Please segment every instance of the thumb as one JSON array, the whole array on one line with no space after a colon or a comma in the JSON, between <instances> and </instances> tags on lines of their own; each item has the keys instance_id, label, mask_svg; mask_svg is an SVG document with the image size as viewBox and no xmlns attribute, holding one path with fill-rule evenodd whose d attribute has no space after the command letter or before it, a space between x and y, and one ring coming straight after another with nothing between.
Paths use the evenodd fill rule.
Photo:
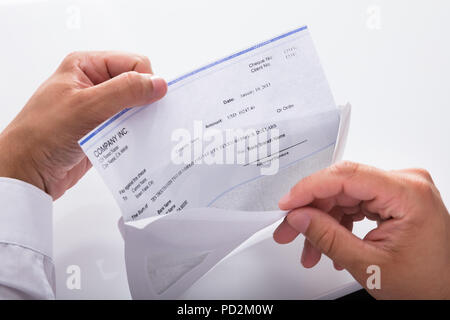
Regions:
<instances>
[{"instance_id":1,"label":"thumb","mask_svg":"<svg viewBox=\"0 0 450 320\"><path fill-rule=\"evenodd\" d=\"M84 90L89 98L89 102L90 107L95 106L96 113L102 117L102 121L112 116L127 107L139 106L148 104L156 101L162 98L167 93L167 84L165 80L159 77L150 74L140 73L133 71L129 71L121 74L109 80Z\"/></svg>"},{"instance_id":2,"label":"thumb","mask_svg":"<svg viewBox=\"0 0 450 320\"><path fill-rule=\"evenodd\" d=\"M304 234L311 244L339 265L348 270L358 281L367 278L366 270L369 265L376 264L379 260L378 253L378 249L358 238L336 220L328 214L315 208L307 207L303 207L290 212L287 217L287 223L298 232Z\"/></svg>"}]
</instances>

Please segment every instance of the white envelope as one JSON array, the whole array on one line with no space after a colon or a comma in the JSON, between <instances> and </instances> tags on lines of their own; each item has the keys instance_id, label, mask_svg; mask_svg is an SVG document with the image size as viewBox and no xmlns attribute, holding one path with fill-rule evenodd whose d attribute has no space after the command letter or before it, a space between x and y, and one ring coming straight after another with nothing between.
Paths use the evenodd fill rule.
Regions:
<instances>
[{"instance_id":1,"label":"white envelope","mask_svg":"<svg viewBox=\"0 0 450 320\"><path fill-rule=\"evenodd\" d=\"M102 124L80 140L80 145L111 191L122 211L123 221L120 225L124 237L127 272L133 298L176 298L238 247L242 248L257 240L245 242L256 233L282 219L287 213L278 211L277 200L302 178L328 166L342 155L348 129L350 106L337 108L308 30L305 26L272 38L202 67L169 82L169 91L163 99L149 106L124 110Z\"/></svg>"},{"instance_id":2,"label":"white envelope","mask_svg":"<svg viewBox=\"0 0 450 320\"><path fill-rule=\"evenodd\" d=\"M241 205L249 209L247 200L266 196L248 183L242 188L247 190L236 190L237 194L244 192L247 196L239 197L230 203L230 198L215 206L224 206L228 209L220 209L216 207L187 209L180 215L168 215L156 220L151 218L138 221L125 223L120 218L119 225L125 244L125 256L129 286L133 299L175 299L223 260L270 237L273 224L279 224L287 213L282 211L236 211ZM278 198L288 189L293 186L292 182L279 176L298 172L292 176L294 182L341 159L347 137L350 120L351 105L340 106L340 122L337 142L331 153L326 151L304 160L274 177L266 177L265 179L277 181L277 185L271 192ZM253 201L255 209L260 204ZM263 181L258 181L258 185L264 185Z\"/></svg>"}]
</instances>

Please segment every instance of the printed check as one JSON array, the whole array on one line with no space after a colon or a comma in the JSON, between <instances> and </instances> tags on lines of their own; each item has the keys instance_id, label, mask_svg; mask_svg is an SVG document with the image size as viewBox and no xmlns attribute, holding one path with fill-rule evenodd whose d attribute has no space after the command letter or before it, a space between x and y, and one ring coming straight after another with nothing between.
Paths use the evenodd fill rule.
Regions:
<instances>
[{"instance_id":1,"label":"printed check","mask_svg":"<svg viewBox=\"0 0 450 320\"><path fill-rule=\"evenodd\" d=\"M307 28L302 27L251 47L198 69L169 82L169 89L166 97L154 104L124 110L107 121L79 141L82 148L109 187L121 209L125 221L137 220L147 217L183 212L186 208L197 208L210 206L236 188L269 175L276 177L279 172L321 151L335 146L339 127L339 114Z\"/></svg>"}]
</instances>

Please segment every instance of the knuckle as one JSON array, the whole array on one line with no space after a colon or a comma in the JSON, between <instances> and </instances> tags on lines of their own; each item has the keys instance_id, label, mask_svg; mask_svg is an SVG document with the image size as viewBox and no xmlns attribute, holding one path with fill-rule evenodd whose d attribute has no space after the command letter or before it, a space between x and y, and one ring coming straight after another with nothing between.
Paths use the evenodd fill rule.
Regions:
<instances>
[{"instance_id":1,"label":"knuckle","mask_svg":"<svg viewBox=\"0 0 450 320\"><path fill-rule=\"evenodd\" d=\"M421 179L416 179L418 180L414 180L413 184L416 190L421 191L419 192L427 193L430 191L432 191L432 184L427 181L425 181Z\"/></svg>"},{"instance_id":2,"label":"knuckle","mask_svg":"<svg viewBox=\"0 0 450 320\"><path fill-rule=\"evenodd\" d=\"M70 52L70 53L66 55L65 60L69 61L75 59L77 56L78 58L79 52L77 51L74 51Z\"/></svg>"},{"instance_id":3,"label":"knuckle","mask_svg":"<svg viewBox=\"0 0 450 320\"><path fill-rule=\"evenodd\" d=\"M416 194L422 197L428 198L433 196L435 191L434 188L433 184L429 181L421 178L413 178L408 181L408 183Z\"/></svg>"},{"instance_id":4,"label":"knuckle","mask_svg":"<svg viewBox=\"0 0 450 320\"><path fill-rule=\"evenodd\" d=\"M134 71L129 71L122 74L120 75L125 79L126 85L130 87L135 86L138 81L138 73Z\"/></svg>"},{"instance_id":5,"label":"knuckle","mask_svg":"<svg viewBox=\"0 0 450 320\"><path fill-rule=\"evenodd\" d=\"M80 57L82 53L78 51L74 51L70 53L64 58L64 62L66 63L70 63L76 60Z\"/></svg>"},{"instance_id":6,"label":"knuckle","mask_svg":"<svg viewBox=\"0 0 450 320\"><path fill-rule=\"evenodd\" d=\"M420 168L415 168L411 170L412 172L430 182L434 181L433 180L431 174L426 169Z\"/></svg>"},{"instance_id":7,"label":"knuckle","mask_svg":"<svg viewBox=\"0 0 450 320\"><path fill-rule=\"evenodd\" d=\"M316 246L326 255L328 256L332 256L335 251L337 234L335 230L331 229L325 229L327 230L322 230L318 237L316 242Z\"/></svg>"},{"instance_id":8,"label":"knuckle","mask_svg":"<svg viewBox=\"0 0 450 320\"><path fill-rule=\"evenodd\" d=\"M137 99L141 97L145 94L146 89L146 85L142 77L139 73L134 71L129 71L131 72L124 73L123 76L127 85L129 89L130 94L132 98Z\"/></svg>"},{"instance_id":9,"label":"knuckle","mask_svg":"<svg viewBox=\"0 0 450 320\"><path fill-rule=\"evenodd\" d=\"M147 56L143 55L138 55L137 58L139 61L140 62L145 65L151 66L151 62L149 58Z\"/></svg>"},{"instance_id":10,"label":"knuckle","mask_svg":"<svg viewBox=\"0 0 450 320\"><path fill-rule=\"evenodd\" d=\"M60 67L64 70L69 70L75 67L77 63L77 61L80 61L83 55L83 52L75 51L74 51L65 56L65 57L61 63Z\"/></svg>"},{"instance_id":11,"label":"knuckle","mask_svg":"<svg viewBox=\"0 0 450 320\"><path fill-rule=\"evenodd\" d=\"M343 161L338 163L331 166L330 169L331 172L337 175L350 176L351 176L357 173L360 169L360 165L357 163L349 161Z\"/></svg>"}]
</instances>

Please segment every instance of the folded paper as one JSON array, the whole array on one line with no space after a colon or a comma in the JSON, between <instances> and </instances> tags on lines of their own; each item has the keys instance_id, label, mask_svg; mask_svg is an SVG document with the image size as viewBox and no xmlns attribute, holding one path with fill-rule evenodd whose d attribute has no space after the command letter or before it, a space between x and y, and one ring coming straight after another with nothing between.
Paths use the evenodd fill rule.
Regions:
<instances>
[{"instance_id":1,"label":"folded paper","mask_svg":"<svg viewBox=\"0 0 450 320\"><path fill-rule=\"evenodd\" d=\"M254 234L282 219L287 214L278 210L277 201L300 179L331 164L342 155L348 129L350 106L340 108L336 106L307 28L301 27L204 66L170 82L167 96L152 105L124 110L101 125L78 142L111 191L121 209L123 217L119 223L125 242L125 254L129 284L133 298L176 298L223 259L250 244Z\"/></svg>"}]
</instances>

